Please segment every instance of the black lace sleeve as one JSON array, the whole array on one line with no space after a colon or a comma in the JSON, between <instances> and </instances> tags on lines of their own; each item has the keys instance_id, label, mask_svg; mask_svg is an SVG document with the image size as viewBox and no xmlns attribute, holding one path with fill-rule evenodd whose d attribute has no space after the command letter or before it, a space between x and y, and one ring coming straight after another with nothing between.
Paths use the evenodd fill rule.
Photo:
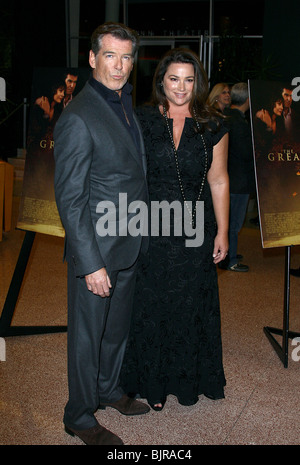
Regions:
<instances>
[{"instance_id":1,"label":"black lace sleeve","mask_svg":"<svg viewBox=\"0 0 300 465\"><path fill-rule=\"evenodd\" d=\"M217 124L213 122L210 122L209 125L211 130L210 132L211 142L213 146L217 144L222 138L227 132L228 134L228 128L226 122L222 119L219 120L219 125L217 128Z\"/></svg>"}]
</instances>

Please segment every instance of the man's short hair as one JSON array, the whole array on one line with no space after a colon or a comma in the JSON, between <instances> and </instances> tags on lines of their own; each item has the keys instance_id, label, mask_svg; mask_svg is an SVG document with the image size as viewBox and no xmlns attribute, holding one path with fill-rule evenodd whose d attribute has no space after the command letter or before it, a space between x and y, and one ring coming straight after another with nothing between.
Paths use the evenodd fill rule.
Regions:
<instances>
[{"instance_id":1,"label":"man's short hair","mask_svg":"<svg viewBox=\"0 0 300 465\"><path fill-rule=\"evenodd\" d=\"M245 103L249 95L248 92L248 87L247 83L241 82L233 85L231 89L231 105L241 106Z\"/></svg>"},{"instance_id":2,"label":"man's short hair","mask_svg":"<svg viewBox=\"0 0 300 465\"><path fill-rule=\"evenodd\" d=\"M97 55L102 45L102 39L104 35L109 34L118 39L123 40L131 40L133 47L133 58L138 48L139 42L139 37L137 32L121 23L107 22L96 28L91 37L91 48L94 54Z\"/></svg>"}]
</instances>

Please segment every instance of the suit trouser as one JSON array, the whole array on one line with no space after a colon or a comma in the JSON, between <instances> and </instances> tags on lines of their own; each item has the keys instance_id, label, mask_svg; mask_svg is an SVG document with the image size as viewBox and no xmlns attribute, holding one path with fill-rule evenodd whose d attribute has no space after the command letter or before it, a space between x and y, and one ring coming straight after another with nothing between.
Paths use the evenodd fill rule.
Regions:
<instances>
[{"instance_id":1,"label":"suit trouser","mask_svg":"<svg viewBox=\"0 0 300 465\"><path fill-rule=\"evenodd\" d=\"M129 332L136 273L136 263L127 269L119 271L108 272L112 283L111 296L106 298L95 295L87 289L85 279L76 277L72 264L68 264L68 367L69 399L65 409L64 423L75 429L84 429L92 427L97 423L94 414L98 407L100 402L113 402L119 400L124 393L119 386L119 377Z\"/></svg>"}]
</instances>

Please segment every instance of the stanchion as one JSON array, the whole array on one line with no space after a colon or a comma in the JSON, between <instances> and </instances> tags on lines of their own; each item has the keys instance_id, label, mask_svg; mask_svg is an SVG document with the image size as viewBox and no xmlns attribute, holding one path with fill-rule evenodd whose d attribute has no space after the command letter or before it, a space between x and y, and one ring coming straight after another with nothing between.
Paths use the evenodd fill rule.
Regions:
<instances>
[{"instance_id":1,"label":"stanchion","mask_svg":"<svg viewBox=\"0 0 300 465\"><path fill-rule=\"evenodd\" d=\"M67 326L11 326L13 316L19 295L22 283L35 237L36 232L27 231L25 235L18 259L7 295L0 319L0 336L3 337L29 335L64 332L67 331Z\"/></svg>"},{"instance_id":2,"label":"stanchion","mask_svg":"<svg viewBox=\"0 0 300 465\"><path fill-rule=\"evenodd\" d=\"M264 331L269 340L286 369L288 366L288 357L289 339L294 338L300 336L300 333L294 332L289 330L289 321L290 299L290 266L291 250L291 246L287 246L285 249L285 269L284 292L283 327L284 328L280 329L271 327L264 327ZM282 344L279 343L273 335L273 334L277 335L282 336Z\"/></svg>"}]
</instances>

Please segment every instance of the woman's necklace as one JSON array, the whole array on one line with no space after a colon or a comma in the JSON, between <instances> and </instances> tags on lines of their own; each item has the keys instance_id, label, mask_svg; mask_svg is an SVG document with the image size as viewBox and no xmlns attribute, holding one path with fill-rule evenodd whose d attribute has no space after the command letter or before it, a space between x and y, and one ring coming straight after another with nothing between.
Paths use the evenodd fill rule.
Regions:
<instances>
[{"instance_id":1,"label":"woman's necklace","mask_svg":"<svg viewBox=\"0 0 300 465\"><path fill-rule=\"evenodd\" d=\"M169 125L166 108L163 105L163 115L165 119L169 135L171 142L174 155L177 174L178 179L181 192L184 202L189 213L191 217L191 223L193 227L195 218L197 203L200 199L204 187L207 171L208 161L208 157L206 145L204 138L202 134L200 134L202 141L204 147L205 155L205 165L203 177L200 185L199 194L193 212L190 208L186 199L184 191L183 184L179 168L178 156L173 137L172 132ZM198 131L200 132L200 127L196 117L195 109L194 111L195 119Z\"/></svg>"}]
</instances>

